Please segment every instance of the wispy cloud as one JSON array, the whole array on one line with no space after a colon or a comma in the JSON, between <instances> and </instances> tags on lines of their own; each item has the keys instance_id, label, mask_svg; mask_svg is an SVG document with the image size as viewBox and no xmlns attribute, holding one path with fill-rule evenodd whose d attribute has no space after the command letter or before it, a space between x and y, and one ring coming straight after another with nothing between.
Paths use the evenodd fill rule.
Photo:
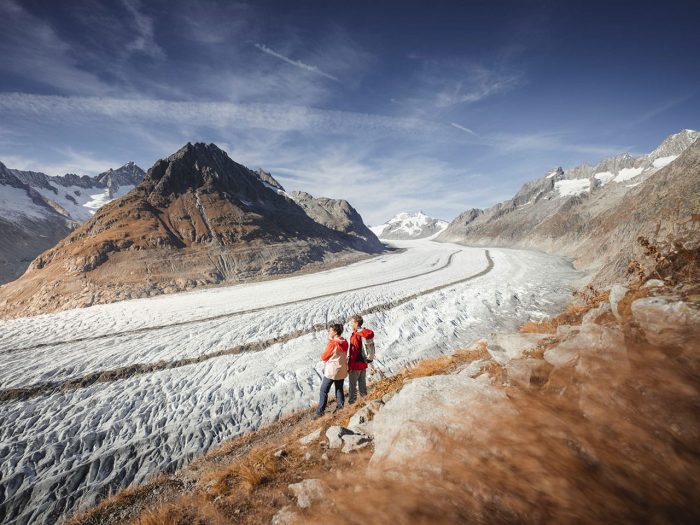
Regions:
<instances>
[{"instance_id":1,"label":"wispy cloud","mask_svg":"<svg viewBox=\"0 0 700 525\"><path fill-rule=\"evenodd\" d=\"M29 158L18 155L3 155L1 161L7 166L14 169L33 171L37 171L51 175L62 175L69 173L94 176L111 168L115 168L124 164L123 160L106 159L98 157L88 152L77 151L71 148L67 148L63 150L51 149L52 161L41 161L34 158Z\"/></svg>"},{"instance_id":2,"label":"wispy cloud","mask_svg":"<svg viewBox=\"0 0 700 525\"><path fill-rule=\"evenodd\" d=\"M155 40L153 22L152 18L144 14L141 8L139 0L122 0L123 5L133 17L136 30L136 37L127 45L127 49L131 51L141 52L154 58L165 58L165 51L157 44Z\"/></svg>"},{"instance_id":3,"label":"wispy cloud","mask_svg":"<svg viewBox=\"0 0 700 525\"><path fill-rule=\"evenodd\" d=\"M189 125L204 125L222 128L241 125L278 131L311 130L323 130L342 133L393 132L427 134L443 131L447 128L440 123L414 118L401 118L374 114L318 109L309 107L277 104L239 104L224 102L178 102L165 100L51 96L20 93L0 93L0 113L36 115L46 119L68 119L75 122L96 117L119 119L136 122L174 122Z\"/></svg>"},{"instance_id":4,"label":"wispy cloud","mask_svg":"<svg viewBox=\"0 0 700 525\"><path fill-rule=\"evenodd\" d=\"M565 132L552 131L551 132L513 133L497 133L481 136L479 143L485 146L491 147L495 154L514 153L527 153L533 155L539 154L544 157L543 153L554 152L560 157L573 153L586 157L581 161L596 162L605 157L623 153L629 149L628 147L611 144L604 145L585 142L575 139Z\"/></svg>"},{"instance_id":5,"label":"wispy cloud","mask_svg":"<svg viewBox=\"0 0 700 525\"><path fill-rule=\"evenodd\" d=\"M269 55L279 59L289 64L299 68L322 76L335 81L339 81L340 80L336 77L319 69L318 67L301 62L301 61L292 59L280 53L279 53L263 44L257 43L253 44L256 48Z\"/></svg>"},{"instance_id":6,"label":"wispy cloud","mask_svg":"<svg viewBox=\"0 0 700 525\"><path fill-rule=\"evenodd\" d=\"M9 74L65 92L89 94L114 92L111 88L95 75L80 68L78 62L72 51L71 46L61 39L49 23L33 15L18 3L13 0L5 0L0 3L0 16L3 21L3 33L0 39L0 72Z\"/></svg>"},{"instance_id":7,"label":"wispy cloud","mask_svg":"<svg viewBox=\"0 0 700 525\"><path fill-rule=\"evenodd\" d=\"M457 129L458 129L474 136L478 136L477 135L474 131L470 129L453 122L450 122L450 125Z\"/></svg>"},{"instance_id":8,"label":"wispy cloud","mask_svg":"<svg viewBox=\"0 0 700 525\"><path fill-rule=\"evenodd\" d=\"M671 98L663 101L652 108L647 110L640 114L637 118L632 120L626 127L629 128L640 125L669 110L693 98L698 94L698 90L694 91L694 92L681 96Z\"/></svg>"}]
</instances>

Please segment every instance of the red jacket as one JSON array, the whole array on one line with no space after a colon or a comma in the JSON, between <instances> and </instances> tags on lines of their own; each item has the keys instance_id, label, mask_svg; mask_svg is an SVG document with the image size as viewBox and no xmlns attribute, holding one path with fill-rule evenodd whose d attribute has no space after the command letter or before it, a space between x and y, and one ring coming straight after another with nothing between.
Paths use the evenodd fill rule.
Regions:
<instances>
[{"instance_id":1,"label":"red jacket","mask_svg":"<svg viewBox=\"0 0 700 525\"><path fill-rule=\"evenodd\" d=\"M373 339L374 335L373 331L367 328L363 328L351 334L350 341L350 350L348 368L351 370L363 370L367 369L367 364L361 360L361 353L362 343L361 338L363 337L367 339Z\"/></svg>"}]
</instances>

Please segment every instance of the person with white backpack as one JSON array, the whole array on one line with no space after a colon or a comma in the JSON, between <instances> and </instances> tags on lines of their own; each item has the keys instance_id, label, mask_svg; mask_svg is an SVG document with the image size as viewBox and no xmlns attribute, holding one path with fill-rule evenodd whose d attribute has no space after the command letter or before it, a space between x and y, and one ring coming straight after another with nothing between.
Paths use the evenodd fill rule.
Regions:
<instances>
[{"instance_id":1,"label":"person with white backpack","mask_svg":"<svg viewBox=\"0 0 700 525\"><path fill-rule=\"evenodd\" d=\"M332 386L335 386L336 404L335 412L342 410L344 403L344 392L343 383L348 374L348 342L342 337L343 327L341 324L332 324L329 329L329 338L325 350L320 358L324 362L323 377L320 392L319 404L314 417L319 419L323 414L327 405L328 395Z\"/></svg>"},{"instance_id":2,"label":"person with white backpack","mask_svg":"<svg viewBox=\"0 0 700 525\"><path fill-rule=\"evenodd\" d=\"M358 315L353 315L349 321L352 332L350 339L350 350L348 356L349 382L349 396L348 403L353 404L357 398L357 391L363 397L367 395L367 372L368 364L374 360L374 332L367 328L363 328L363 318Z\"/></svg>"}]
</instances>

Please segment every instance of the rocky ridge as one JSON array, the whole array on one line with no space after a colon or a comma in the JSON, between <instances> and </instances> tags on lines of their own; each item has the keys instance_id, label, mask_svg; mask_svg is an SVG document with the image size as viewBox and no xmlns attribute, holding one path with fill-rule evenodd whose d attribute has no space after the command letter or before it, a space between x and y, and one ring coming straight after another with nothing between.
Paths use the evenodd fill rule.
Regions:
<instances>
[{"instance_id":1,"label":"rocky ridge","mask_svg":"<svg viewBox=\"0 0 700 525\"><path fill-rule=\"evenodd\" d=\"M697 222L692 218L697 214L700 189L700 143L697 131L685 130L666 138L661 145L649 154L635 157L625 154L606 159L594 166L583 165L567 170L555 168L539 179L526 183L513 198L485 210L471 209L459 215L437 239L442 241L481 245L505 246L535 249L572 257L576 260L577 266L594 274L596 283L609 283L624 277L627 266L634 256L634 244L640 235L660 240L671 233L679 238L688 237L696 238Z\"/></svg>"}]
</instances>

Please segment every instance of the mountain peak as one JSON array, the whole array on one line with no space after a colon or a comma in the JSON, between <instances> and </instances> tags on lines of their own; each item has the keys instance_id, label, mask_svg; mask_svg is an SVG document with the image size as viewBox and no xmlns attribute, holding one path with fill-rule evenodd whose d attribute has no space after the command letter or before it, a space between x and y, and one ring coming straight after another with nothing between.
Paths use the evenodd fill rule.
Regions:
<instances>
[{"instance_id":1,"label":"mountain peak","mask_svg":"<svg viewBox=\"0 0 700 525\"><path fill-rule=\"evenodd\" d=\"M444 221L431 217L420 211L415 212L399 212L383 225L373 227L372 231L382 239L395 240L406 240L424 238L434 235L447 227L448 223Z\"/></svg>"},{"instance_id":2,"label":"mountain peak","mask_svg":"<svg viewBox=\"0 0 700 525\"><path fill-rule=\"evenodd\" d=\"M684 129L676 133L670 135L648 156L652 159L679 155L684 151L700 137L700 132L689 129Z\"/></svg>"}]
</instances>

